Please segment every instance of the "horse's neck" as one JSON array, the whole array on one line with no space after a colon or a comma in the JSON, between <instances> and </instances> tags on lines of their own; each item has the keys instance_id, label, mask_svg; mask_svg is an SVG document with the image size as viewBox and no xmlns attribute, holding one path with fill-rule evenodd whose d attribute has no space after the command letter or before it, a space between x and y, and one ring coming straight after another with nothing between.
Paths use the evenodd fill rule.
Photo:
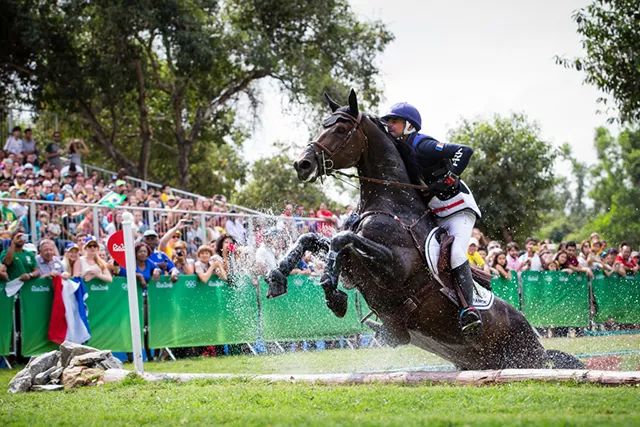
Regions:
<instances>
[{"instance_id":1,"label":"horse's neck","mask_svg":"<svg viewBox=\"0 0 640 427\"><path fill-rule=\"evenodd\" d=\"M386 180L391 182L410 183L410 179L403 161L397 149L384 133L373 123L363 118L362 126L368 138L368 147L367 154L358 165L358 172L361 177L368 177ZM382 210L389 211L392 207L394 212L409 212L414 211L418 208L425 208L424 203L416 190L368 182L361 179L360 186L360 211Z\"/></svg>"}]
</instances>

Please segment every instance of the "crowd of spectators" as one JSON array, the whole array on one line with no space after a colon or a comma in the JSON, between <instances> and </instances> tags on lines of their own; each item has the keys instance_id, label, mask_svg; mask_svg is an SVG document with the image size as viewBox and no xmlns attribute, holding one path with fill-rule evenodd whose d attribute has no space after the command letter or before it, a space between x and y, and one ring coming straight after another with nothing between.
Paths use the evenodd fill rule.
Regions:
<instances>
[{"instance_id":1,"label":"crowd of spectators","mask_svg":"<svg viewBox=\"0 0 640 427\"><path fill-rule=\"evenodd\" d=\"M495 240L489 240L476 228L473 236L469 241L467 254L470 264L495 276L511 280L514 273L525 271L561 271L571 274L584 274L590 279L594 279L595 273L600 272L607 277L613 275L628 276L637 274L640 267L640 252L634 251L629 243L624 242L612 247L595 232L588 238L579 243L572 241L562 242L558 244L553 243L548 240L539 240L531 237L526 239L523 249L515 242L511 242L505 245Z\"/></svg>"}]
</instances>

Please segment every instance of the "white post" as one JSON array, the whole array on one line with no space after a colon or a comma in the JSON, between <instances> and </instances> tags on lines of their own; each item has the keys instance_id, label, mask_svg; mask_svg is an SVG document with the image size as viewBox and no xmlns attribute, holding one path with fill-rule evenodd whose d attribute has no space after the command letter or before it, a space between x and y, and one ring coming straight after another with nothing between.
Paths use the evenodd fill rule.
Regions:
<instances>
[{"instance_id":1,"label":"white post","mask_svg":"<svg viewBox=\"0 0 640 427\"><path fill-rule=\"evenodd\" d=\"M132 339L134 364L136 372L140 373L144 373L142 356L141 335L138 302L136 274L136 262L135 258L132 225L134 219L132 213L126 212L123 215L123 225L125 252L127 280L128 297Z\"/></svg>"}]
</instances>

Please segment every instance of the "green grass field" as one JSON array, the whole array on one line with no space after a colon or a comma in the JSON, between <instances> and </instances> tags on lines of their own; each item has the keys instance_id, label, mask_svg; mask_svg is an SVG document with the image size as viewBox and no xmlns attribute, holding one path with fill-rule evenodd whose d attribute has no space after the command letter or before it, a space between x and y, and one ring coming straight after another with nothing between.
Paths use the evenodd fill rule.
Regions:
<instances>
[{"instance_id":1,"label":"green grass field","mask_svg":"<svg viewBox=\"0 0 640 427\"><path fill-rule=\"evenodd\" d=\"M234 380L200 381L182 384L171 382L145 383L137 379L129 379L122 383L60 392L11 395L0 391L0 425L42 425L167 424L206 425L217 424L254 425L568 425L640 425L640 387L604 387L591 385L519 383L496 386L370 385L346 386L315 386L300 384L275 384ZM369 371L408 368L443 363L441 359L413 347L396 349L336 350L264 356L242 356L192 359L145 364L145 370L161 372L300 373ZM640 348L640 336L626 336L544 340L547 347L581 353L633 350ZM623 368L634 369L640 364L637 355L624 356ZM5 388L16 370L0 370L0 387Z\"/></svg>"}]
</instances>

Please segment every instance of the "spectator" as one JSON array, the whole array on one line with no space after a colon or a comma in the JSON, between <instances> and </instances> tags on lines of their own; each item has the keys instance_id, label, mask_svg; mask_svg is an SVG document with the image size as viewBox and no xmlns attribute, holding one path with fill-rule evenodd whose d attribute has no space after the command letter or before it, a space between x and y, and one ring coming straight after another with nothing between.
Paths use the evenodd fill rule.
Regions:
<instances>
[{"instance_id":1,"label":"spectator","mask_svg":"<svg viewBox=\"0 0 640 427\"><path fill-rule=\"evenodd\" d=\"M614 273L618 273L619 266L616 261L618 254L618 249L612 248L602 253L603 257L603 271L606 277L610 276Z\"/></svg>"},{"instance_id":2,"label":"spectator","mask_svg":"<svg viewBox=\"0 0 640 427\"><path fill-rule=\"evenodd\" d=\"M589 262L591 251L591 241L586 239L581 242L580 247L580 251L577 258L580 266L586 268L591 268Z\"/></svg>"},{"instance_id":3,"label":"spectator","mask_svg":"<svg viewBox=\"0 0 640 427\"><path fill-rule=\"evenodd\" d=\"M143 288L147 288L148 281L160 279L161 271L149 258L151 251L146 243L139 242L135 245L136 269L136 275L137 283ZM125 268L119 267L118 275L125 278L127 273Z\"/></svg>"},{"instance_id":4,"label":"spectator","mask_svg":"<svg viewBox=\"0 0 640 427\"><path fill-rule=\"evenodd\" d=\"M514 271L520 271L519 250L517 243L513 242L509 242L506 247L507 251L507 261L508 269Z\"/></svg>"},{"instance_id":5,"label":"spectator","mask_svg":"<svg viewBox=\"0 0 640 427\"><path fill-rule=\"evenodd\" d=\"M73 242L68 242L65 248L65 253L63 258L63 262L64 268L63 278L67 279L73 277L80 277L82 272L81 271L80 264L78 261L79 257L80 249L77 244Z\"/></svg>"},{"instance_id":6,"label":"spectator","mask_svg":"<svg viewBox=\"0 0 640 427\"><path fill-rule=\"evenodd\" d=\"M314 272L313 259L311 251L305 251L305 253L295 268L291 272L290 274L307 275L312 275Z\"/></svg>"},{"instance_id":7,"label":"spectator","mask_svg":"<svg viewBox=\"0 0 640 427\"><path fill-rule=\"evenodd\" d=\"M22 130L20 126L15 126L12 130L11 134L6 141L3 149L7 152L13 154L22 154L23 150Z\"/></svg>"},{"instance_id":8,"label":"spectator","mask_svg":"<svg viewBox=\"0 0 640 427\"><path fill-rule=\"evenodd\" d=\"M337 217L328 209L325 203L321 203L319 208L316 213L316 217L323 219L323 221L319 221L317 225L318 232L323 235L329 237L333 235L335 231L337 224Z\"/></svg>"},{"instance_id":9,"label":"spectator","mask_svg":"<svg viewBox=\"0 0 640 427\"><path fill-rule=\"evenodd\" d=\"M569 258L567 253L565 250L561 250L556 253L554 260L557 264L559 269L560 270L567 273L572 273L575 271L570 268L569 267Z\"/></svg>"},{"instance_id":10,"label":"spectator","mask_svg":"<svg viewBox=\"0 0 640 427\"><path fill-rule=\"evenodd\" d=\"M638 265L635 260L631 256L631 246L626 242L622 242L620 245L620 249L615 261L618 266L617 272L622 276L633 275L638 271Z\"/></svg>"},{"instance_id":11,"label":"spectator","mask_svg":"<svg viewBox=\"0 0 640 427\"><path fill-rule=\"evenodd\" d=\"M562 268L567 268L575 272L585 272L590 279L594 277L593 273L590 268L580 266L577 256L577 247L576 242L572 241L566 243L567 262Z\"/></svg>"},{"instance_id":12,"label":"spectator","mask_svg":"<svg viewBox=\"0 0 640 427\"><path fill-rule=\"evenodd\" d=\"M246 230L244 226L244 219L242 215L228 217L225 226L226 233L230 236L237 242L242 245L246 245ZM230 213L235 215L238 211L231 209Z\"/></svg>"},{"instance_id":13,"label":"spectator","mask_svg":"<svg viewBox=\"0 0 640 427\"><path fill-rule=\"evenodd\" d=\"M144 242L149 248L151 252L148 259L155 264L162 272L171 276L171 282L177 282L179 271L176 267L169 256L157 248L161 242L158 239L158 235L153 228L144 232L143 237Z\"/></svg>"},{"instance_id":14,"label":"spectator","mask_svg":"<svg viewBox=\"0 0 640 427\"><path fill-rule=\"evenodd\" d=\"M83 139L72 139L69 143L67 149L70 163L75 165L79 168L82 164L82 156L86 156L89 152L88 148L85 143Z\"/></svg>"},{"instance_id":15,"label":"spectator","mask_svg":"<svg viewBox=\"0 0 640 427\"><path fill-rule=\"evenodd\" d=\"M483 270L488 273L490 272L488 265L486 264L484 260L477 251L479 244L478 240L474 237L471 237L469 241L467 252L467 258L469 261L469 263L472 267L476 267Z\"/></svg>"},{"instance_id":16,"label":"spectator","mask_svg":"<svg viewBox=\"0 0 640 427\"><path fill-rule=\"evenodd\" d=\"M7 223L11 223L17 220L17 216L13 210L9 208L9 201L2 201L0 208L0 221ZM0 198L7 198L11 195L7 192L0 193Z\"/></svg>"},{"instance_id":17,"label":"spectator","mask_svg":"<svg viewBox=\"0 0 640 427\"><path fill-rule=\"evenodd\" d=\"M491 267L491 273L495 276L509 280L513 279L512 278L511 272L508 268L507 262L506 255L502 250L498 250L494 257L492 266Z\"/></svg>"},{"instance_id":18,"label":"spectator","mask_svg":"<svg viewBox=\"0 0 640 427\"><path fill-rule=\"evenodd\" d=\"M262 240L255 254L255 265L257 270L257 274L262 275L266 274L269 271L277 267L277 258L273 247L276 243L278 230L274 227L264 231L262 234Z\"/></svg>"},{"instance_id":19,"label":"spectator","mask_svg":"<svg viewBox=\"0 0 640 427\"><path fill-rule=\"evenodd\" d=\"M553 260L548 264L547 265L547 270L550 271L559 271L560 268L558 262L554 260Z\"/></svg>"},{"instance_id":20,"label":"spectator","mask_svg":"<svg viewBox=\"0 0 640 427\"><path fill-rule=\"evenodd\" d=\"M23 283L39 276L39 272L36 258L34 254L24 248L27 241L22 229L18 229L12 234L10 244L0 255L0 260L7 268L7 272L10 281L19 278Z\"/></svg>"},{"instance_id":21,"label":"spectator","mask_svg":"<svg viewBox=\"0 0 640 427\"><path fill-rule=\"evenodd\" d=\"M99 253L99 246L97 240L94 236L89 235L84 238L84 255L79 258L79 263L81 276L86 281L97 279L108 283L112 282L112 276L109 270L107 262L103 259L101 257Z\"/></svg>"},{"instance_id":22,"label":"spectator","mask_svg":"<svg viewBox=\"0 0 640 427\"><path fill-rule=\"evenodd\" d=\"M36 258L39 271L39 276L43 278L50 278L61 275L65 272L63 263L57 255L57 250L54 242L48 239L44 239L40 241L38 246L39 250L39 254Z\"/></svg>"},{"instance_id":23,"label":"spectator","mask_svg":"<svg viewBox=\"0 0 640 427\"><path fill-rule=\"evenodd\" d=\"M217 239L215 244L213 260L221 262L226 276L229 277L236 273L237 269L235 265L235 259L236 243L232 237L227 235L222 235Z\"/></svg>"},{"instance_id":24,"label":"spectator","mask_svg":"<svg viewBox=\"0 0 640 427\"><path fill-rule=\"evenodd\" d=\"M182 235L180 228L182 228L192 224L193 220L187 218L183 218L178 221L176 225L168 230L161 238L158 245L158 249L163 252L171 259L173 256L174 245L181 239Z\"/></svg>"},{"instance_id":25,"label":"spectator","mask_svg":"<svg viewBox=\"0 0 640 427\"><path fill-rule=\"evenodd\" d=\"M207 283L214 273L223 280L227 280L227 276L221 261L211 259L213 250L208 245L203 245L198 248L197 255L198 259L195 263L195 272L199 279L203 283Z\"/></svg>"},{"instance_id":26,"label":"spectator","mask_svg":"<svg viewBox=\"0 0 640 427\"><path fill-rule=\"evenodd\" d=\"M24 132L24 137L22 146L23 154L26 158L28 162L37 162L37 156L38 152L36 142L32 136L32 128L27 128Z\"/></svg>"},{"instance_id":27,"label":"spectator","mask_svg":"<svg viewBox=\"0 0 640 427\"><path fill-rule=\"evenodd\" d=\"M194 264L194 259L188 258L187 243L181 240L174 245L174 253L172 261L178 273L190 275L190 274L194 274L195 269ZM164 255L164 253L157 251L158 254ZM154 250L154 255L156 252Z\"/></svg>"},{"instance_id":28,"label":"spectator","mask_svg":"<svg viewBox=\"0 0 640 427\"><path fill-rule=\"evenodd\" d=\"M46 159L51 166L59 171L62 167L61 150L61 134L58 130L53 133L53 141L46 145L45 150L45 155Z\"/></svg>"},{"instance_id":29,"label":"spectator","mask_svg":"<svg viewBox=\"0 0 640 427\"><path fill-rule=\"evenodd\" d=\"M525 246L526 252L519 257L518 261L520 265L520 271L542 271L542 261L537 253L537 248L538 240L534 238L530 237L525 240Z\"/></svg>"}]
</instances>

